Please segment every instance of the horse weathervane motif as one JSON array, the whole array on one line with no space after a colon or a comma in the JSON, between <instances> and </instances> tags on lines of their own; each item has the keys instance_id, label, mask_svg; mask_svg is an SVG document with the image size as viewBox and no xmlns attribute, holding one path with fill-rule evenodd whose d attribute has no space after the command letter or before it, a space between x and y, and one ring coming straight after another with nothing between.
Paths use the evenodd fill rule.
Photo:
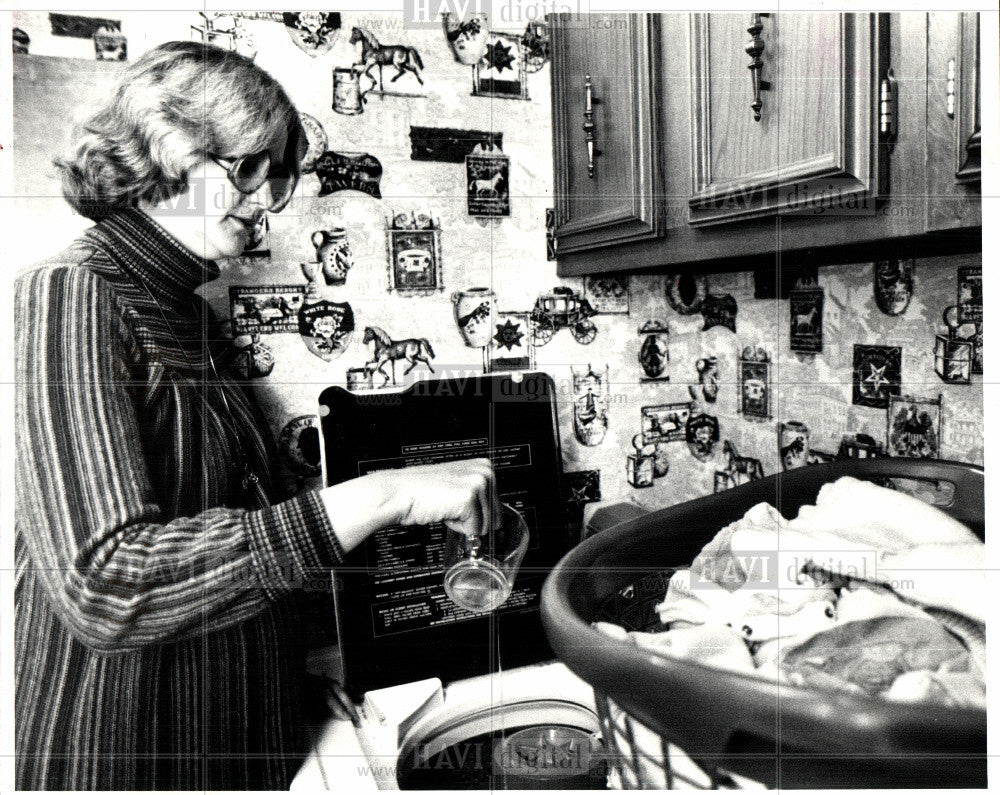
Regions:
<instances>
[{"instance_id":1,"label":"horse weathervane motif","mask_svg":"<svg viewBox=\"0 0 1000 795\"><path fill-rule=\"evenodd\" d=\"M391 363L392 385L396 385L395 370L395 362L400 359L405 359L410 365L402 374L407 375L422 361L433 374L434 370L429 361L435 357L432 347L426 338L413 338L397 341L392 340L386 332L377 326L367 326L364 331L363 344L374 343L373 359L365 364L364 369L372 374L377 370L384 378L383 386L389 385L390 377L383 369L385 363Z\"/></svg>"},{"instance_id":2,"label":"horse weathervane motif","mask_svg":"<svg viewBox=\"0 0 1000 795\"><path fill-rule=\"evenodd\" d=\"M351 66L359 75L363 73L373 82L368 91L373 90L377 82L380 94L384 94L382 66L394 66L397 70L395 75L390 78L390 82L395 82L408 71L414 75L422 87L423 81L419 72L424 67L418 51L413 47L405 45L381 45L373 34L363 28L353 27L349 42L353 45L361 42L362 48L361 60ZM378 66L378 81L373 77L371 70Z\"/></svg>"}]
</instances>

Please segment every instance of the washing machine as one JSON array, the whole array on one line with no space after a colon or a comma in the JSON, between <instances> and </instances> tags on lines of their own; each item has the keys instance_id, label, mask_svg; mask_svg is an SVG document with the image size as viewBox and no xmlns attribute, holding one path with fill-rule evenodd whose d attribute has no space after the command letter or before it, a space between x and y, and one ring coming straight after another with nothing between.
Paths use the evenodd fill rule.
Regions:
<instances>
[{"instance_id":1,"label":"washing machine","mask_svg":"<svg viewBox=\"0 0 1000 795\"><path fill-rule=\"evenodd\" d=\"M449 601L443 589L444 527L392 527L378 532L357 548L334 575L339 677L357 711L357 727L346 720L330 720L316 741L314 751L293 784L293 789L344 787L351 789L603 789L607 778L592 689L554 659L539 619L540 589L549 570L577 540L567 526L560 482L561 465L554 382L544 373L517 373L427 379L399 392L355 393L332 386L320 395L324 479L330 485L377 470L476 457L492 459L500 499L520 511L529 527L530 544L510 597L500 609L486 615L468 612Z\"/></svg>"}]
</instances>

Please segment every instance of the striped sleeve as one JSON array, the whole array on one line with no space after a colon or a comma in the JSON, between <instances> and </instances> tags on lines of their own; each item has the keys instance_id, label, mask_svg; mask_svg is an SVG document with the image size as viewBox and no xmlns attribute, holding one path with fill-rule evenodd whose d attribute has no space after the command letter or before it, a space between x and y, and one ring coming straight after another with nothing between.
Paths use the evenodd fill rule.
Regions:
<instances>
[{"instance_id":1,"label":"striped sleeve","mask_svg":"<svg viewBox=\"0 0 1000 795\"><path fill-rule=\"evenodd\" d=\"M154 498L135 411L128 388L135 344L108 283L82 266L38 269L19 278L15 292L16 452L16 521L42 586L61 620L77 640L105 653L131 651L148 644L185 638L227 627L258 614L315 568L334 567L343 556L319 496L308 493L259 512L214 507L189 517L164 517Z\"/></svg>"}]
</instances>

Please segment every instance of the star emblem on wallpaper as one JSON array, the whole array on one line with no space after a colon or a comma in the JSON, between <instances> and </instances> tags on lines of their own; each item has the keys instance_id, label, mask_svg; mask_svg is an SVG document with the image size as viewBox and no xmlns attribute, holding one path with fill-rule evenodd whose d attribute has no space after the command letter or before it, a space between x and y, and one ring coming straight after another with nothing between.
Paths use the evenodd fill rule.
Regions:
<instances>
[{"instance_id":1,"label":"star emblem on wallpaper","mask_svg":"<svg viewBox=\"0 0 1000 795\"><path fill-rule=\"evenodd\" d=\"M592 497L590 495L590 488L589 484L586 484L579 488L571 485L571 493L569 499L574 505L580 505L592 501Z\"/></svg>"},{"instance_id":2,"label":"star emblem on wallpaper","mask_svg":"<svg viewBox=\"0 0 1000 795\"><path fill-rule=\"evenodd\" d=\"M864 380L872 385L873 391L878 392L883 385L889 384L889 381L885 377L886 366L876 367L872 364L870 364L870 373Z\"/></svg>"},{"instance_id":3,"label":"star emblem on wallpaper","mask_svg":"<svg viewBox=\"0 0 1000 795\"><path fill-rule=\"evenodd\" d=\"M501 73L505 68L513 70L514 57L511 51L512 46L505 46L502 42L498 41L488 45L487 49L486 60L490 67Z\"/></svg>"},{"instance_id":4,"label":"star emblem on wallpaper","mask_svg":"<svg viewBox=\"0 0 1000 795\"><path fill-rule=\"evenodd\" d=\"M889 396L900 394L901 379L902 347L858 344L854 346L853 404L879 408L888 408Z\"/></svg>"},{"instance_id":5,"label":"star emblem on wallpaper","mask_svg":"<svg viewBox=\"0 0 1000 795\"><path fill-rule=\"evenodd\" d=\"M520 331L517 325L508 320L503 325L497 324L497 330L494 339L499 347L506 347L508 351L516 347L521 347L521 341L524 337L524 333Z\"/></svg>"}]
</instances>

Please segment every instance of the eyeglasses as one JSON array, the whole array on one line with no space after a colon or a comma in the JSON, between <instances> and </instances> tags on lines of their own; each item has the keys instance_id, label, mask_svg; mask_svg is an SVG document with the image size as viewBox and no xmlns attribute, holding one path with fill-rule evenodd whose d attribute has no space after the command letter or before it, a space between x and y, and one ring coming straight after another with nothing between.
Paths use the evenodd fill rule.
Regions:
<instances>
[{"instance_id":1,"label":"eyeglasses","mask_svg":"<svg viewBox=\"0 0 1000 795\"><path fill-rule=\"evenodd\" d=\"M272 201L267 208L269 212L278 213L286 207L297 184L298 174L285 163L273 163L269 150L264 151L240 157L234 161L221 158L211 154L208 155L215 163L226 169L229 181L240 193L247 194L256 193L267 181Z\"/></svg>"}]
</instances>

